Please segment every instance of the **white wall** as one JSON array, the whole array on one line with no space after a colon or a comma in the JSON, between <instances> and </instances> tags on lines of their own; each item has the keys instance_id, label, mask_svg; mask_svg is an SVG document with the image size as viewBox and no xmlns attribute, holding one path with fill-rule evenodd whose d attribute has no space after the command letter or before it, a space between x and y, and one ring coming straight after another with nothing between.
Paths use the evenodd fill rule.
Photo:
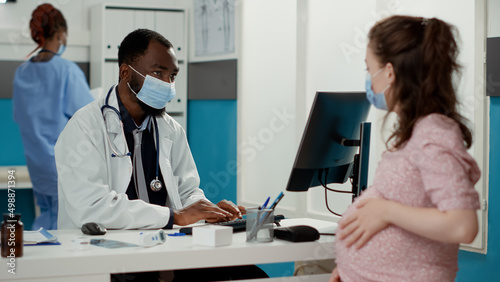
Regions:
<instances>
[{"instance_id":1,"label":"white wall","mask_svg":"<svg viewBox=\"0 0 500 282\"><path fill-rule=\"evenodd\" d=\"M381 12L375 8L375 1L323 1L309 1L309 18L307 38L307 89L306 93L307 99L306 107L309 112L316 91L320 90L337 91L364 91L365 84L366 66L364 62L368 31L374 23L388 14L397 12L398 5L390 5ZM368 184L372 181L375 167L384 148L379 148L382 141L378 124L384 113L383 111L372 109L368 119L374 125L372 130L369 177ZM317 187L308 191L307 214L324 217L327 215L331 217L326 208L323 188ZM351 196L347 194L338 194L330 192L328 197L330 206L336 213L342 213L351 201ZM350 190L352 185L348 182L342 185L335 185L337 189Z\"/></svg>"},{"instance_id":2,"label":"white wall","mask_svg":"<svg viewBox=\"0 0 500 282\"><path fill-rule=\"evenodd\" d=\"M287 180L287 174L290 170L294 159L295 132L296 94L296 61L297 40L296 36L297 18L297 12L296 1L282 0L269 1L265 0L254 0L250 1L242 1L241 10L241 55L238 62L238 160L239 164L238 175L238 203L253 206L261 205L267 196L276 197L280 191L284 190ZM287 195L279 206L290 206L294 203L292 195Z\"/></svg>"}]
</instances>

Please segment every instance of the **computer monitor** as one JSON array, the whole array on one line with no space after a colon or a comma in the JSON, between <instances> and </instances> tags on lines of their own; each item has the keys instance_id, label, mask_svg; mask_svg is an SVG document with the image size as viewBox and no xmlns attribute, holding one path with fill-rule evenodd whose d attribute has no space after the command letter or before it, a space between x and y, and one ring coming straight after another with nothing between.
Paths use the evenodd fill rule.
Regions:
<instances>
[{"instance_id":1,"label":"computer monitor","mask_svg":"<svg viewBox=\"0 0 500 282\"><path fill-rule=\"evenodd\" d=\"M353 184L353 198L359 195L366 188L367 180L369 151L371 124L364 122L368 115L370 107L364 92L317 92L309 116L286 189L288 191L307 191L310 187L323 186L332 183L344 183L351 177Z\"/></svg>"}]
</instances>

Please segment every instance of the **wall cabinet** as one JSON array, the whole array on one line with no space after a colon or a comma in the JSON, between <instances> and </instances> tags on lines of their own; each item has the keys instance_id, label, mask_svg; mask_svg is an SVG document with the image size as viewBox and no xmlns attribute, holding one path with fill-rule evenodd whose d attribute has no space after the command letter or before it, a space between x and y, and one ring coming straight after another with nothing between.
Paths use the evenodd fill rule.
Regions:
<instances>
[{"instance_id":1,"label":"wall cabinet","mask_svg":"<svg viewBox=\"0 0 500 282\"><path fill-rule=\"evenodd\" d=\"M91 88L102 87L105 95L111 86L118 83L118 52L120 44L127 34L138 28L145 28L157 31L164 36L173 44L179 63L180 71L176 79L176 97L166 105L166 111L186 129L187 119L187 33L187 11L183 8L130 6L120 6L104 4L100 4L91 8L90 82Z\"/></svg>"}]
</instances>

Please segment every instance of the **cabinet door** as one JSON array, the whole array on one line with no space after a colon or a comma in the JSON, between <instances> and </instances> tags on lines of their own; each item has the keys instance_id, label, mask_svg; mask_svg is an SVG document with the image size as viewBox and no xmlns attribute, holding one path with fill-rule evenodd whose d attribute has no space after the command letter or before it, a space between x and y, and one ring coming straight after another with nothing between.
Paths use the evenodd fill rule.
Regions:
<instances>
[{"instance_id":1,"label":"cabinet door","mask_svg":"<svg viewBox=\"0 0 500 282\"><path fill-rule=\"evenodd\" d=\"M158 32L168 39L173 45L178 59L180 60L184 60L187 53L187 51L184 45L184 27L185 29L184 12L175 12L157 11L155 20L156 22L156 31Z\"/></svg>"},{"instance_id":2,"label":"cabinet door","mask_svg":"<svg viewBox=\"0 0 500 282\"><path fill-rule=\"evenodd\" d=\"M105 62L104 65L103 84L102 85L104 92L108 93L107 92L111 86L116 84L118 83L119 73L119 69L117 61L112 61L108 62Z\"/></svg>"},{"instance_id":3,"label":"cabinet door","mask_svg":"<svg viewBox=\"0 0 500 282\"><path fill-rule=\"evenodd\" d=\"M175 80L175 84L176 94L175 98L166 104L166 111L169 113L180 113L185 111L187 99L187 70L184 63L179 63L179 68L180 70Z\"/></svg>"},{"instance_id":4,"label":"cabinet door","mask_svg":"<svg viewBox=\"0 0 500 282\"><path fill-rule=\"evenodd\" d=\"M118 58L118 50L120 44L127 34L134 30L135 23L134 12L133 10L117 9L106 9L105 14L105 21L104 44L104 58Z\"/></svg>"},{"instance_id":5,"label":"cabinet door","mask_svg":"<svg viewBox=\"0 0 500 282\"><path fill-rule=\"evenodd\" d=\"M183 112L186 110L187 102L187 64L184 62L179 62L179 68L180 70L178 75L176 79L176 90L177 94L174 100L173 110L179 112Z\"/></svg>"},{"instance_id":6,"label":"cabinet door","mask_svg":"<svg viewBox=\"0 0 500 282\"><path fill-rule=\"evenodd\" d=\"M143 28L154 30L156 29L155 22L156 12L154 11L149 11L135 10L134 13L135 20L134 29Z\"/></svg>"}]
</instances>

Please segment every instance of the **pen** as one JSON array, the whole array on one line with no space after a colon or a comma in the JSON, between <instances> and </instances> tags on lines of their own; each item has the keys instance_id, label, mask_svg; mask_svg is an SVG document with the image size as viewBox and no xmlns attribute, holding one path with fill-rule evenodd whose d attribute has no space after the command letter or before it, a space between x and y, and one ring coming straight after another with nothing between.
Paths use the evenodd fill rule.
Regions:
<instances>
[{"instance_id":1,"label":"pen","mask_svg":"<svg viewBox=\"0 0 500 282\"><path fill-rule=\"evenodd\" d=\"M283 198L284 194L285 193L281 192L280 193L276 199L275 199L270 208L271 209L275 209L276 206L282 198Z\"/></svg>"},{"instance_id":2,"label":"pen","mask_svg":"<svg viewBox=\"0 0 500 282\"><path fill-rule=\"evenodd\" d=\"M259 209L266 209L268 202L269 204L270 197L268 197L264 203Z\"/></svg>"}]
</instances>

